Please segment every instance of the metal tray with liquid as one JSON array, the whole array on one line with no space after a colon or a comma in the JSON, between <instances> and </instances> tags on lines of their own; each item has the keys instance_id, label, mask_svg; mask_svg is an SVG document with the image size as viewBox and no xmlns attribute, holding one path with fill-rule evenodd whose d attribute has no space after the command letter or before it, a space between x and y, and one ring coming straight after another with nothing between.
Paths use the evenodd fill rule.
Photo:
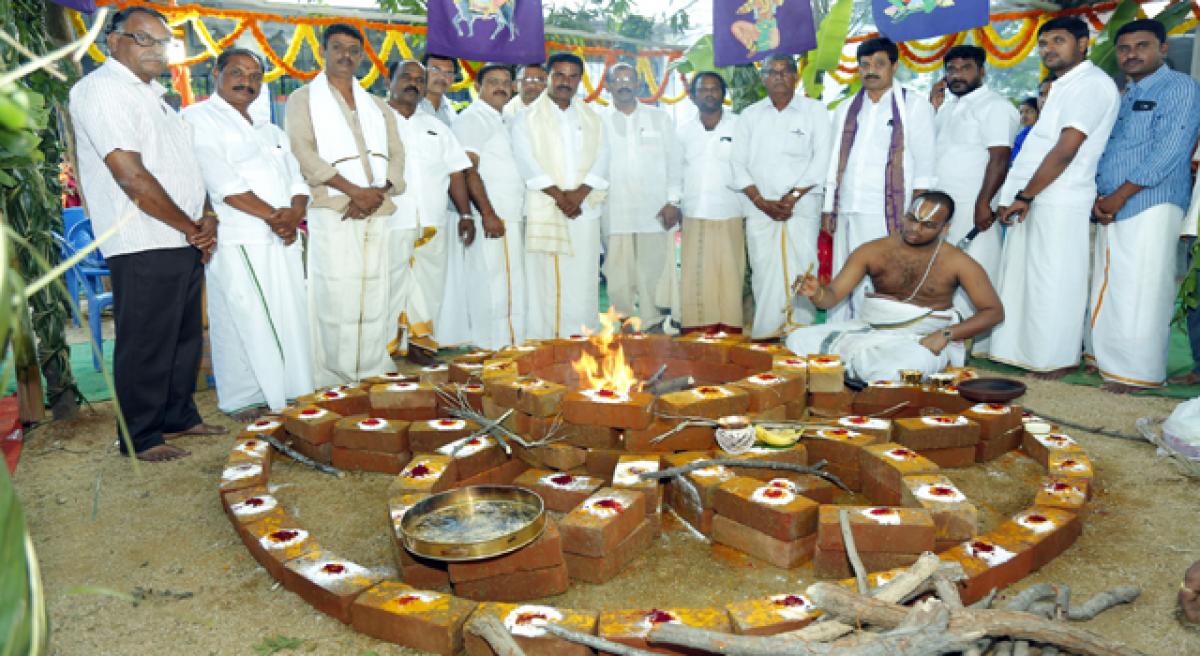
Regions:
<instances>
[{"instance_id":1,"label":"metal tray with liquid","mask_svg":"<svg viewBox=\"0 0 1200 656\"><path fill-rule=\"evenodd\" d=\"M475 560L497 556L519 549L539 537L545 526L544 503L540 496L526 489L513 486L471 486L437 494L415 504L404 514L400 527L405 547L415 555L451 562Z\"/></svg>"}]
</instances>

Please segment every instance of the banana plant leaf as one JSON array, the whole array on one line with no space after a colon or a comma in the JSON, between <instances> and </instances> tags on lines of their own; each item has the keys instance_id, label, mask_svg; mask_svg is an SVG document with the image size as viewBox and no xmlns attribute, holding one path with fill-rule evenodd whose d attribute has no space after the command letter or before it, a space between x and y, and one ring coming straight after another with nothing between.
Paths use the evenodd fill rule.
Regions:
<instances>
[{"instance_id":1,"label":"banana plant leaf","mask_svg":"<svg viewBox=\"0 0 1200 656\"><path fill-rule=\"evenodd\" d=\"M1162 23L1168 32L1176 28L1190 18L1192 10L1193 4L1190 0L1179 0L1174 4L1170 5L1157 14L1154 19Z\"/></svg>"},{"instance_id":2,"label":"banana plant leaf","mask_svg":"<svg viewBox=\"0 0 1200 656\"><path fill-rule=\"evenodd\" d=\"M1118 71L1116 60L1115 42L1117 31L1125 24L1136 18L1138 9L1137 0L1121 0L1120 4L1116 7L1104 28L1099 34L1089 53L1089 60L1110 75L1115 75Z\"/></svg>"},{"instance_id":3,"label":"banana plant leaf","mask_svg":"<svg viewBox=\"0 0 1200 656\"><path fill-rule=\"evenodd\" d=\"M826 16L821 20L817 33L817 48L806 56L807 64L800 73L805 92L809 97L819 99L823 91L823 85L818 74L836 69L848 34L853 13L854 4L853 0L837 0L836 4L832 6Z\"/></svg>"}]
</instances>

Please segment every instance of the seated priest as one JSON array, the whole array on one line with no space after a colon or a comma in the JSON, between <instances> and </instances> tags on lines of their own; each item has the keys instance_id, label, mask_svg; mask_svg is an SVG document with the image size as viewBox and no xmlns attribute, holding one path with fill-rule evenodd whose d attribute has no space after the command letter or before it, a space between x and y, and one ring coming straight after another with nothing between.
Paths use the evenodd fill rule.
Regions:
<instances>
[{"instance_id":1,"label":"seated priest","mask_svg":"<svg viewBox=\"0 0 1200 656\"><path fill-rule=\"evenodd\" d=\"M869 277L869 293L857 319L805 327L792 331L785 340L788 348L797 354L839 354L851 376L867 382L898 379L900 370L922 370L926 375L939 372L949 365L961 366L966 355L963 341L990 329L1004 318L1002 305L983 268L963 251L943 240L954 212L954 201L944 192L930 191L918 194L907 211L900 231L858 247L829 285L823 285L809 272L795 280L794 291L810 299L817 308L829 309L848 296L865 277ZM977 310L972 317L963 320L953 307L954 293L961 287Z\"/></svg>"}]
</instances>

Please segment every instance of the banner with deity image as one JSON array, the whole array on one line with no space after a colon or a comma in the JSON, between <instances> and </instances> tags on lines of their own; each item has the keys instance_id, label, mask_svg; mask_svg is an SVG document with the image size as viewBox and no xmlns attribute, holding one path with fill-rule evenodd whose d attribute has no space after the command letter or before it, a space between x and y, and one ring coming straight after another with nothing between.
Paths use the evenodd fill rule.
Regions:
<instances>
[{"instance_id":1,"label":"banner with deity image","mask_svg":"<svg viewBox=\"0 0 1200 656\"><path fill-rule=\"evenodd\" d=\"M714 0L713 17L714 65L719 66L739 65L761 60L773 54L800 54L816 48L816 33L810 0Z\"/></svg>"},{"instance_id":2,"label":"banner with deity image","mask_svg":"<svg viewBox=\"0 0 1200 656\"><path fill-rule=\"evenodd\" d=\"M989 22L989 3L982 0L872 0L874 19L879 32L896 42L937 37L983 26Z\"/></svg>"},{"instance_id":3,"label":"banner with deity image","mask_svg":"<svg viewBox=\"0 0 1200 656\"><path fill-rule=\"evenodd\" d=\"M427 51L468 60L517 64L524 64L545 61L544 23L541 0L429 0L427 7Z\"/></svg>"}]
</instances>

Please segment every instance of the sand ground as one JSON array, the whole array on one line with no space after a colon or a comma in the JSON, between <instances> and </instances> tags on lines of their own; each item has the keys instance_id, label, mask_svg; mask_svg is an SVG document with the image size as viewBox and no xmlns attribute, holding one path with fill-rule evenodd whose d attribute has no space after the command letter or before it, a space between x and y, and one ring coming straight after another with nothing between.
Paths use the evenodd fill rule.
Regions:
<instances>
[{"instance_id":1,"label":"sand ground","mask_svg":"<svg viewBox=\"0 0 1200 656\"><path fill-rule=\"evenodd\" d=\"M155 654L265 654L265 640L278 635L298 639L299 647L277 653L377 655L414 653L366 637L315 611L295 595L281 588L249 557L221 509L215 485L233 437L182 439L194 455L179 462L140 466L136 472L113 450L113 419L109 404L97 404L75 421L39 426L31 432L15 481L41 561L53 629L51 653L64 655ZM1195 505L1200 483L1183 476L1150 445L1072 431L1095 461L1098 474L1097 494L1087 511L1085 534L1070 550L1024 582L1068 583L1079 600L1110 586L1135 583L1145 590L1137 603L1108 611L1086 627L1154 655L1200 654L1200 635L1182 630L1171 616L1182 571L1200 556L1200 526ZM800 591L814 580L807 568L783 571L720 547L706 546L676 525L627 571L602 587L576 583L567 594L548 601L564 607L595 608L708 605L775 592ZM341 481L279 459L271 474L279 497L327 549L364 564L392 566L384 501L388 476L353 474ZM1035 410L1079 422L1134 433L1134 421L1141 416L1166 417L1175 403L1169 400L1111 396L1098 390L1029 380L1030 391L1022 401ZM985 528L1030 503L1039 467L1013 453L992 464L949 472L981 508ZM216 409L212 391L197 395L203 415L235 429ZM78 591L83 585L105 588L138 598L136 605L122 598Z\"/></svg>"}]
</instances>

